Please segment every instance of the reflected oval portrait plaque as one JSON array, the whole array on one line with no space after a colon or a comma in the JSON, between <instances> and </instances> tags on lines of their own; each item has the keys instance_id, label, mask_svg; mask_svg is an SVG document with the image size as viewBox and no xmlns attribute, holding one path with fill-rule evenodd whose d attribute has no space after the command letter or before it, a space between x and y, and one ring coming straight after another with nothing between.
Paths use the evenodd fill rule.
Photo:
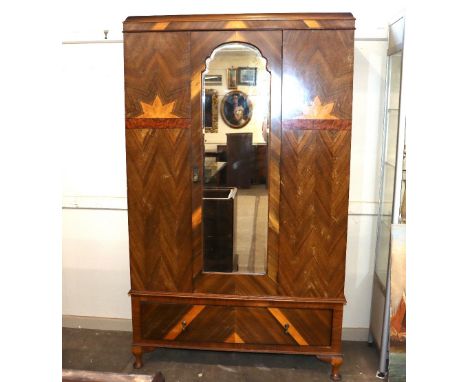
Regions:
<instances>
[{"instance_id":1,"label":"reflected oval portrait plaque","mask_svg":"<svg viewBox=\"0 0 468 382\"><path fill-rule=\"evenodd\" d=\"M241 128L248 124L252 116L253 107L251 101L249 100L248 95L241 91L236 90L230 92L225 95L222 101L221 110L221 115L225 123L232 128Z\"/></svg>"}]
</instances>

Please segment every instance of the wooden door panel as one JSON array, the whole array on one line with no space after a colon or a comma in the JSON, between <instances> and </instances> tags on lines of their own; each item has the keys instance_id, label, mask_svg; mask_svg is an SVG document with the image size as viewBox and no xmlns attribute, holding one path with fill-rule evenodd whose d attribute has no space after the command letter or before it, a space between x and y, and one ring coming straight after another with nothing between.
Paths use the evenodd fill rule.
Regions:
<instances>
[{"instance_id":1,"label":"wooden door panel","mask_svg":"<svg viewBox=\"0 0 468 382\"><path fill-rule=\"evenodd\" d=\"M350 147L351 131L289 130L284 133L282 171L283 176L281 188L282 203L280 212L281 220L279 279L282 292L287 295L305 297L324 297L333 298L344 297L345 258L346 252L348 204Z\"/></svg>"},{"instance_id":2,"label":"wooden door panel","mask_svg":"<svg viewBox=\"0 0 468 382\"><path fill-rule=\"evenodd\" d=\"M278 280L282 294L293 296L308 297L339 298L344 296L344 281L347 227L351 133L353 54L353 31L315 31L285 31L283 45L283 101L282 127L280 233L280 252Z\"/></svg>"},{"instance_id":3,"label":"wooden door panel","mask_svg":"<svg viewBox=\"0 0 468 382\"><path fill-rule=\"evenodd\" d=\"M133 290L164 291L192 291L192 286L190 274L191 254L191 224L190 220L191 204L190 129L190 32L185 32L125 34L124 39L127 177L131 285Z\"/></svg>"},{"instance_id":4,"label":"wooden door panel","mask_svg":"<svg viewBox=\"0 0 468 382\"><path fill-rule=\"evenodd\" d=\"M127 161L127 181L131 282L132 289L143 291L192 291L191 264L191 173L189 165L190 137L190 129L126 129Z\"/></svg>"}]
</instances>

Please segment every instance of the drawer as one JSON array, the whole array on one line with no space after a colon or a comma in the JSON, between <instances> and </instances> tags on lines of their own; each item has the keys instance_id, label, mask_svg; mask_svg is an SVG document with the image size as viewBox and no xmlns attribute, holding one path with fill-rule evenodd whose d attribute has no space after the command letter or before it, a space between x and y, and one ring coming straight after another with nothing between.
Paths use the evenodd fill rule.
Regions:
<instances>
[{"instance_id":1,"label":"drawer","mask_svg":"<svg viewBox=\"0 0 468 382\"><path fill-rule=\"evenodd\" d=\"M242 307L236 311L235 331L242 342L249 344L276 345L322 346L331 346L333 309L301 309L279 308L252 308Z\"/></svg>"},{"instance_id":2,"label":"drawer","mask_svg":"<svg viewBox=\"0 0 468 382\"><path fill-rule=\"evenodd\" d=\"M140 331L142 340L157 340L191 342L205 342L230 344L306 346L331 346L333 309L326 309L268 308L229 306L177 304L165 304L142 301L140 307Z\"/></svg>"},{"instance_id":3,"label":"drawer","mask_svg":"<svg viewBox=\"0 0 468 382\"><path fill-rule=\"evenodd\" d=\"M206 342L224 342L229 336L233 330L234 326L234 308L221 306L203 305L173 304L162 304L150 302L141 302L140 309L140 316L141 338L145 340L156 340Z\"/></svg>"}]
</instances>

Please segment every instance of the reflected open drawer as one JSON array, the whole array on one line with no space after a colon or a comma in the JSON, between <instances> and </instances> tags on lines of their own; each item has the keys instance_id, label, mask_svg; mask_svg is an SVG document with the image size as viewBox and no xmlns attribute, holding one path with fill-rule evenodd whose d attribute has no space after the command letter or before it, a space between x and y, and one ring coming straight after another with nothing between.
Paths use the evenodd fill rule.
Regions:
<instances>
[{"instance_id":1,"label":"reflected open drawer","mask_svg":"<svg viewBox=\"0 0 468 382\"><path fill-rule=\"evenodd\" d=\"M237 188L233 187L218 187L216 188L205 188L203 191L203 199L234 199L236 195L237 191Z\"/></svg>"}]
</instances>

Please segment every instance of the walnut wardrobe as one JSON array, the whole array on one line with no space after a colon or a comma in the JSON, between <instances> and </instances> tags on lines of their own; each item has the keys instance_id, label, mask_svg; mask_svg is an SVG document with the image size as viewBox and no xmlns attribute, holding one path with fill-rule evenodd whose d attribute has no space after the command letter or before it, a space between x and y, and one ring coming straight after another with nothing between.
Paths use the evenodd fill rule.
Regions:
<instances>
[{"instance_id":1,"label":"walnut wardrobe","mask_svg":"<svg viewBox=\"0 0 468 382\"><path fill-rule=\"evenodd\" d=\"M354 30L354 17L348 13L311 14L261 14L128 17L124 23L125 112L133 345L136 367L142 367L142 354L158 347L172 347L232 351L298 353L314 355L332 365L331 379L338 380L342 360L341 343L347 231L351 130ZM233 150L226 137L237 132L249 136L248 153L242 184L232 185L222 173L237 167L238 160L231 166Z\"/></svg>"}]
</instances>

